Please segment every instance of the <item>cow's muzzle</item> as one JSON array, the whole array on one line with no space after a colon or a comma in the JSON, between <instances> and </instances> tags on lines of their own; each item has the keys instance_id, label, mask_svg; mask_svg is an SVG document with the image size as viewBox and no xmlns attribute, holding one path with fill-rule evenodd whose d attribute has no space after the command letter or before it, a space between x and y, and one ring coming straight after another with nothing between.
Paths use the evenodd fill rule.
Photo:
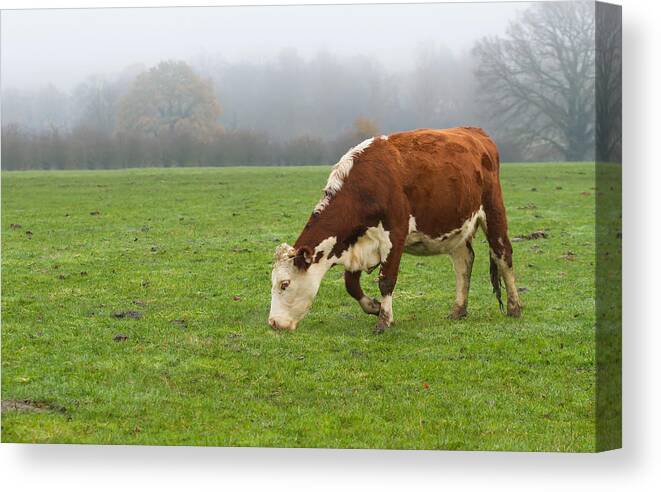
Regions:
<instances>
[{"instance_id":1,"label":"cow's muzzle","mask_svg":"<svg viewBox=\"0 0 661 492\"><path fill-rule=\"evenodd\" d=\"M282 330L295 331L297 323L293 321L286 321L278 320L272 317L269 317L268 322L271 327L275 330Z\"/></svg>"}]
</instances>

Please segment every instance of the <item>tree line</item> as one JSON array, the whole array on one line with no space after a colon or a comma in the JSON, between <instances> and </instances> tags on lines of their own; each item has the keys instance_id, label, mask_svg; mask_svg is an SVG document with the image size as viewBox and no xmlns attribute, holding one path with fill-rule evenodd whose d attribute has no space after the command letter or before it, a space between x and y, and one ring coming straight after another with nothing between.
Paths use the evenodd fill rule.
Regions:
<instances>
[{"instance_id":1,"label":"tree line","mask_svg":"<svg viewBox=\"0 0 661 492\"><path fill-rule=\"evenodd\" d=\"M506 35L478 40L473 50L460 58L442 46L420 45L412 70L401 72L389 71L371 57L338 57L324 51L306 60L293 49L283 50L277 58L263 63L246 62L230 63L218 58L162 62L153 67L131 66L113 77L92 76L66 94L51 85L33 92L6 89L2 94L2 163L4 169L89 169L152 166L333 164L349 147L372 135L420 127L482 126L496 138L504 161L585 160L594 158L595 139L607 133L595 121L595 55L607 59L610 52L607 47L595 54L595 15L588 2L535 4L509 25ZM607 144L615 154L622 151L618 141ZM606 104L610 111L617 111L618 104ZM608 70L607 64L599 64L599 70Z\"/></svg>"}]
</instances>

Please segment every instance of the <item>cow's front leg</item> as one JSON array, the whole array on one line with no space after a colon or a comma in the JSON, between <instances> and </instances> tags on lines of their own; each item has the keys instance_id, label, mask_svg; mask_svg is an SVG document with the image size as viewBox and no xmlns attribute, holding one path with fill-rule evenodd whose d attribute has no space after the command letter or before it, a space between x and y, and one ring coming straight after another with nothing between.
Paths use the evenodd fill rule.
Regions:
<instances>
[{"instance_id":1,"label":"cow's front leg","mask_svg":"<svg viewBox=\"0 0 661 492\"><path fill-rule=\"evenodd\" d=\"M474 252L470 240L459 246L450 255L452 260L456 279L456 292L455 301L448 318L455 320L461 319L467 316L467 306L471 275L474 258Z\"/></svg>"},{"instance_id":2,"label":"cow's front leg","mask_svg":"<svg viewBox=\"0 0 661 492\"><path fill-rule=\"evenodd\" d=\"M360 284L360 280L362 272L360 271L353 272L349 271L344 271L345 286L347 291L352 297L358 301L363 311L368 314L378 315L380 311L381 303L377 300L367 296L364 292Z\"/></svg>"},{"instance_id":3,"label":"cow's front leg","mask_svg":"<svg viewBox=\"0 0 661 492\"><path fill-rule=\"evenodd\" d=\"M388 256L387 260L382 266L379 278L379 287L382 297L378 319L374 332L378 334L383 332L390 327L393 322L392 296L397 281L397 277L403 248L403 239L400 244L394 244Z\"/></svg>"}]
</instances>

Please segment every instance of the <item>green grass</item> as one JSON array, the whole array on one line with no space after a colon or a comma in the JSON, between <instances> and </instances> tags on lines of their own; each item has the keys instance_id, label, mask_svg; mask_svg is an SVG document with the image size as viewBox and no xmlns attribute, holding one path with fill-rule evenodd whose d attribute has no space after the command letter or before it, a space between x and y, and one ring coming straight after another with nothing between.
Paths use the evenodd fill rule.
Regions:
<instances>
[{"instance_id":1,"label":"green grass","mask_svg":"<svg viewBox=\"0 0 661 492\"><path fill-rule=\"evenodd\" d=\"M29 402L23 410L6 408L2 416L3 442L142 444L244 446L590 451L595 449L594 258L594 166L590 164L503 165L502 178L512 237L544 228L550 238L514 243L514 262L526 312L520 320L501 315L488 280L488 252L481 232L475 242L476 258L467 320L452 322L445 318L453 301L454 278L449 257L404 257L394 300L395 326L381 337L371 334L375 318L366 316L345 292L340 268L332 269L324 280L311 312L294 333L275 333L266 323L270 300L270 273L273 249L282 241L293 243L318 199L329 169L324 167L280 168L158 169L115 171L2 173L2 400ZM141 319L117 319L112 313L129 310L141 312ZM375 274L362 280L369 293L376 294ZM129 339L113 341L118 333Z\"/></svg>"}]
</instances>

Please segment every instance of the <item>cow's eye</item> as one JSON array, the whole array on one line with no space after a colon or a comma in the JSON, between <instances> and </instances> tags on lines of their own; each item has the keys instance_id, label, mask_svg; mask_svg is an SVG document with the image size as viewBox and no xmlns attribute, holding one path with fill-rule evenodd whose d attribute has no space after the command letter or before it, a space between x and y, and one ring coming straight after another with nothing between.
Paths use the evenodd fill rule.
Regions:
<instances>
[{"instance_id":1,"label":"cow's eye","mask_svg":"<svg viewBox=\"0 0 661 492\"><path fill-rule=\"evenodd\" d=\"M285 280L280 283L280 289L284 291L284 289L285 291L290 284L290 282L289 280Z\"/></svg>"}]
</instances>

